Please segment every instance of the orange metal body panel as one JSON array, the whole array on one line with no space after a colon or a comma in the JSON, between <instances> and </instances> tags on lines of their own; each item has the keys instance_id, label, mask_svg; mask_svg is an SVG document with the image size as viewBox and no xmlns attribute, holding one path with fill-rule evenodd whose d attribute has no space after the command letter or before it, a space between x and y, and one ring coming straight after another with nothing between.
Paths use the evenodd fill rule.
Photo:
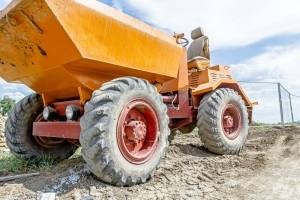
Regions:
<instances>
[{"instance_id":1,"label":"orange metal body panel","mask_svg":"<svg viewBox=\"0 0 300 200\"><path fill-rule=\"evenodd\" d=\"M229 67L221 66L222 65L218 65L213 67L207 68L205 70L201 70L197 72L192 72L189 77L190 84L189 82L189 84L192 90L192 95L195 96L200 96L215 90L221 87L231 88L238 92L242 97L248 107L253 107L252 103L244 91L234 79L232 78Z\"/></svg>"},{"instance_id":2,"label":"orange metal body panel","mask_svg":"<svg viewBox=\"0 0 300 200\"><path fill-rule=\"evenodd\" d=\"M177 78L164 82L161 89L159 90L161 93L165 93L179 91L185 91L189 90L189 83L188 74L187 57L187 53L186 49L184 49L184 53L182 57L177 76Z\"/></svg>"},{"instance_id":3,"label":"orange metal body panel","mask_svg":"<svg viewBox=\"0 0 300 200\"><path fill-rule=\"evenodd\" d=\"M92 91L101 86L102 83L121 76L135 76L146 79L153 83L161 83L178 77L178 70L182 63L186 53L183 47L177 44L175 38L171 37L148 25L99 2L88 0L14 0L7 8L0 13L0 75L9 82L22 82L37 92L43 95L45 102L50 102L81 97L87 100Z\"/></svg>"},{"instance_id":4,"label":"orange metal body panel","mask_svg":"<svg viewBox=\"0 0 300 200\"><path fill-rule=\"evenodd\" d=\"M203 60L205 59L201 60L198 59L191 61L188 63L188 67L189 69L198 68L199 70L203 70L210 66L210 61L208 60Z\"/></svg>"},{"instance_id":5,"label":"orange metal body panel","mask_svg":"<svg viewBox=\"0 0 300 200\"><path fill-rule=\"evenodd\" d=\"M152 27L112 8L94 0L14 0L6 9L0 12L0 76L10 82L21 82L41 94L45 105L52 105L62 117L65 113L66 106L72 104L82 104L82 110L86 101L90 99L92 92L98 88L104 83L118 77L133 76L146 79L157 87L158 91L164 96L165 102L168 107L168 114L171 120L170 124L171 128L179 128L192 123L196 116L198 106L203 95L221 87L227 87L232 88L239 92L245 101L251 117L252 111L252 105L248 98L238 84L232 79L228 68L221 66L209 67L209 60L197 60L187 63L187 50L176 43L176 39L163 33ZM33 135L48 137L57 137L78 139L80 134L80 122L56 121L54 122L35 122L33 128Z\"/></svg>"},{"instance_id":6,"label":"orange metal body panel","mask_svg":"<svg viewBox=\"0 0 300 200\"><path fill-rule=\"evenodd\" d=\"M9 82L20 82L25 84L42 95L45 105L49 103L74 99L80 99L83 105L90 97L92 92L106 82L118 77L127 76L134 76L146 79L155 84L161 93L180 92L187 95L190 89L193 96L202 95L223 86L235 88L243 97L247 105L252 105L243 91L231 77L229 70L225 67L220 66L212 67L204 67L210 63L196 61L188 65L186 49L177 44L175 38L171 37L148 25L99 2L91 0L14 0L6 9L0 12L0 75ZM202 65L196 73L190 73L195 65Z\"/></svg>"}]
</instances>

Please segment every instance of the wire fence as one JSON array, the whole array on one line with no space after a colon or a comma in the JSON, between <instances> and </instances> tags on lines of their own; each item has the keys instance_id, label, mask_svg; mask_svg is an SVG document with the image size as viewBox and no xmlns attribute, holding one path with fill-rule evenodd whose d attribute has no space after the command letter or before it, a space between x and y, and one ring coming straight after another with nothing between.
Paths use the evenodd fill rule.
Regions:
<instances>
[{"instance_id":1,"label":"wire fence","mask_svg":"<svg viewBox=\"0 0 300 200\"><path fill-rule=\"evenodd\" d=\"M279 124L300 123L300 96L292 93L287 89L280 83L270 82L260 82L242 81L238 81L243 87L246 91L250 98L256 101L260 104L254 108L253 119L254 122L263 123Z\"/></svg>"}]
</instances>

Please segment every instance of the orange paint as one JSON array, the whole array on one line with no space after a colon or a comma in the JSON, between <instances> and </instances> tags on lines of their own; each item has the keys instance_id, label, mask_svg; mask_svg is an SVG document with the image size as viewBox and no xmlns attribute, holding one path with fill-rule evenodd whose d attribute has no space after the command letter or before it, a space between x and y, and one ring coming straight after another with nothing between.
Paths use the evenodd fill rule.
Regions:
<instances>
[{"instance_id":1,"label":"orange paint","mask_svg":"<svg viewBox=\"0 0 300 200\"><path fill-rule=\"evenodd\" d=\"M7 82L22 82L49 100L60 100L79 97L78 87L91 92L101 86L101 84L114 78L124 76L135 76L146 79L153 83L166 81L177 77L177 72L182 60L183 50L181 46L176 44L175 38L168 36L156 29L99 2L93 1L75 0L15 0L4 10L0 14L0 74Z\"/></svg>"},{"instance_id":2,"label":"orange paint","mask_svg":"<svg viewBox=\"0 0 300 200\"><path fill-rule=\"evenodd\" d=\"M186 49L177 44L175 38L167 35L156 29L142 22L97 1L75 0L14 0L6 9L0 12L0 74L7 82L19 82L23 83L42 95L45 105L53 102L74 99L80 99L83 105L89 99L93 91L98 88L104 83L118 77L133 76L146 79L151 83L157 86L161 93L175 92L179 91L184 92L191 91L192 95L197 96L212 91L225 84L234 85L250 107L251 103L242 90L231 77L229 70L221 66L209 67L209 61L194 61L188 64ZM197 66L199 71L192 72Z\"/></svg>"}]
</instances>

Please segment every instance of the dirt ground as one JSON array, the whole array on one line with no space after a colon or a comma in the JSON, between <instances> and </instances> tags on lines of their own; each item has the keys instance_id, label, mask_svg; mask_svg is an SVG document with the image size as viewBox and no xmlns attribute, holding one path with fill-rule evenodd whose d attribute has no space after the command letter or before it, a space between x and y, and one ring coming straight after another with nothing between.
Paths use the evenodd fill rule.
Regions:
<instances>
[{"instance_id":1,"label":"dirt ground","mask_svg":"<svg viewBox=\"0 0 300 200\"><path fill-rule=\"evenodd\" d=\"M197 135L197 129L186 135L178 135L172 143L165 158L160 167L155 174L154 178L144 185L139 185L132 187L125 187L121 188L108 185L96 180L89 172L80 156L62 162L46 171L41 171L39 176L4 183L0 183L0 199L10 200L17 199L40 199L43 193L55 193L56 199L61 199L65 200L72 199L78 200L105 199L220 199L284 199L295 200L300 199L300 128L294 127L257 127L251 129L249 138L245 148L238 156L218 156L210 153L204 149Z\"/></svg>"}]
</instances>

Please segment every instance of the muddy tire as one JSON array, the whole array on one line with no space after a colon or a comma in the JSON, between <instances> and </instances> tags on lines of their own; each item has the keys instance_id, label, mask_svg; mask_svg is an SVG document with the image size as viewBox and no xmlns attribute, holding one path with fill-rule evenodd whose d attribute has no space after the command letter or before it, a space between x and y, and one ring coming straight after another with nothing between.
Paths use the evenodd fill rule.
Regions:
<instances>
[{"instance_id":1,"label":"muddy tire","mask_svg":"<svg viewBox=\"0 0 300 200\"><path fill-rule=\"evenodd\" d=\"M156 88L146 81L141 79L130 77L124 77L112 81L105 84L98 90L94 92L90 101L85 106L85 113L81 120L81 126L82 130L80 138L80 142L82 146L82 155L87 164L96 177L109 184L121 186L131 186L137 184L144 183L150 179L165 154L168 143L168 137L170 133L169 126L169 119L167 113L167 109L160 94L156 90Z\"/></svg>"},{"instance_id":2,"label":"muddy tire","mask_svg":"<svg viewBox=\"0 0 300 200\"><path fill-rule=\"evenodd\" d=\"M242 148L246 141L248 133L248 116L247 109L243 100L234 90L226 88L221 88L211 93L206 95L202 100L199 107L197 125L199 129L199 134L204 145L208 150L214 153L219 154L238 154Z\"/></svg>"},{"instance_id":3,"label":"muddy tire","mask_svg":"<svg viewBox=\"0 0 300 200\"><path fill-rule=\"evenodd\" d=\"M51 141L56 143L55 145L45 144L41 145L41 141L33 137L32 132L33 122L40 118L41 114L43 110L43 104L40 96L36 94L33 94L26 97L17 103L8 116L5 126L5 131L6 143L10 150L17 158L37 162L46 157L50 157L56 160L62 160L67 158L72 155L75 151L77 147L75 145L71 144L66 141L61 141L57 139L51 139Z\"/></svg>"}]
</instances>

